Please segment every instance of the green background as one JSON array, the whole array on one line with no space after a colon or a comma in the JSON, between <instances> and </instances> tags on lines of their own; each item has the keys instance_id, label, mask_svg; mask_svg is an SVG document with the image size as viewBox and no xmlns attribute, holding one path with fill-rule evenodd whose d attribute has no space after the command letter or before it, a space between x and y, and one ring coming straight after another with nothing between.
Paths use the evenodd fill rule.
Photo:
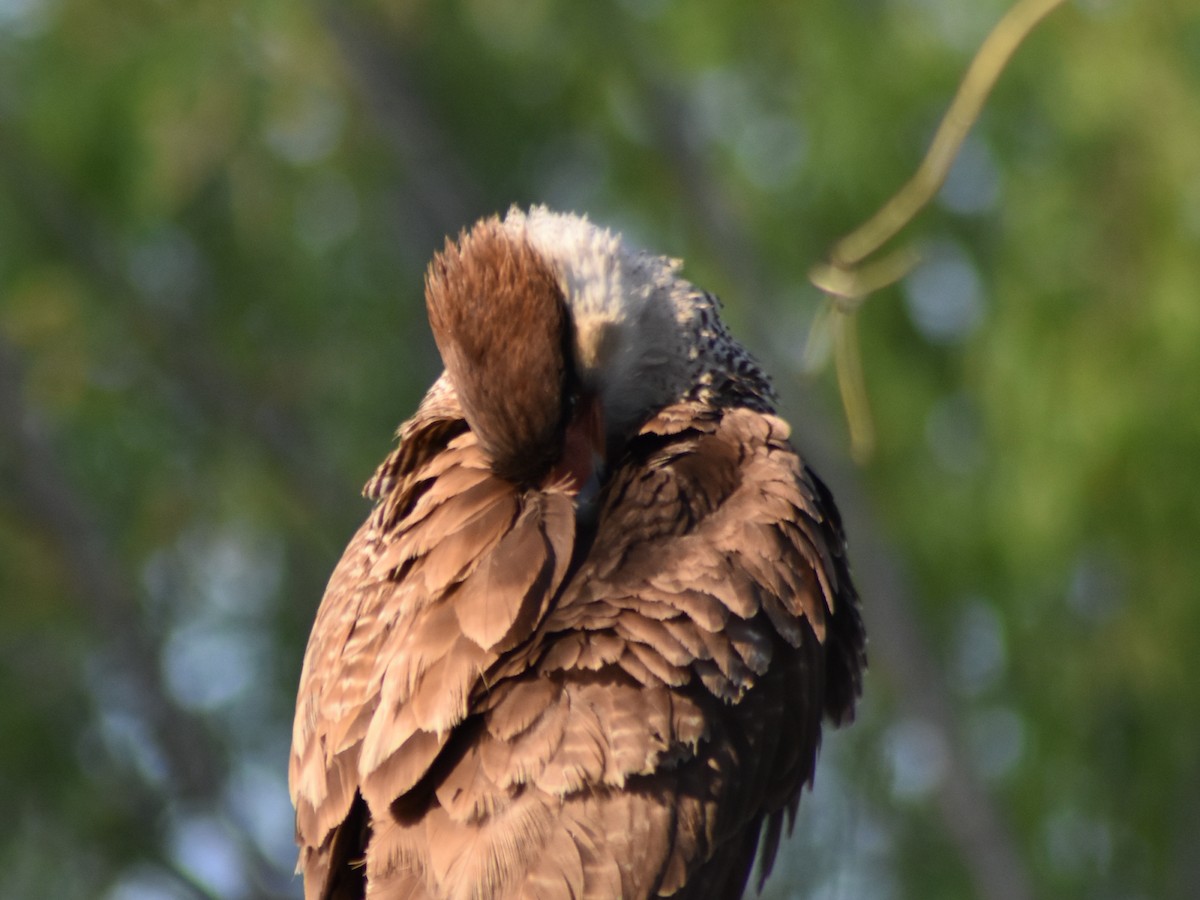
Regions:
<instances>
[{"instance_id":1,"label":"green background","mask_svg":"<svg viewBox=\"0 0 1200 900\"><path fill-rule=\"evenodd\" d=\"M420 299L423 267L444 236L516 201L584 211L637 244L687 260L686 274L723 297L732 327L771 368L801 448L829 479L845 511L871 639L872 666L857 725L828 737L816 781L766 892L771 898L1200 897L1200 511L1200 8L1180 1L1087 0L1058 10L1014 57L943 192L910 231L926 262L902 283L869 301L859 326L879 449L864 467L853 466L831 369L806 365L801 350L820 299L805 276L836 239L868 216L914 169L974 50L1006 6L997 0L824 0L785 2L491 0L367 3L2 0L0 17L0 897L17 898L298 897L285 778L293 697L305 638L327 574L367 506L357 493L439 367Z\"/></svg>"}]
</instances>

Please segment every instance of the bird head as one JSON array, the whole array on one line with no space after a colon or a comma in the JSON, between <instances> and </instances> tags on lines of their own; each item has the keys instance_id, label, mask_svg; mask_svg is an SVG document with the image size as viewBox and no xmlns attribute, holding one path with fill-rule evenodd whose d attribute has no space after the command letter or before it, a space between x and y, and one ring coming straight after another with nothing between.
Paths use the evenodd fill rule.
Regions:
<instances>
[{"instance_id":1,"label":"bird head","mask_svg":"<svg viewBox=\"0 0 1200 900\"><path fill-rule=\"evenodd\" d=\"M495 472L520 483L544 483L547 477L563 477L578 491L595 482L606 458L611 457L650 415L669 404L687 399L707 400L731 385L766 407L770 393L766 377L720 322L717 300L678 275L679 262L630 247L621 236L578 215L555 213L539 205L526 212L514 207L503 220L495 217L481 221L436 255L426 277L426 301L434 336L467 421L491 459Z\"/></svg>"}]
</instances>

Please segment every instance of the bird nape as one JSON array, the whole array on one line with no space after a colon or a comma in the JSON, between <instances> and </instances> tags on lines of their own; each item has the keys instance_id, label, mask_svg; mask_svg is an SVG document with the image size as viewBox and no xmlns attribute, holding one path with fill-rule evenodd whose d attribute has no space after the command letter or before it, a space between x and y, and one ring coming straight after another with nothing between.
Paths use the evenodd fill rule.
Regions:
<instances>
[{"instance_id":1,"label":"bird nape","mask_svg":"<svg viewBox=\"0 0 1200 900\"><path fill-rule=\"evenodd\" d=\"M424 285L430 321L445 367L365 489L374 506L331 576L309 640L299 687L289 774L306 898L717 898L740 898L757 854L765 878L786 822L790 826L804 785L812 780L823 719L851 720L865 665L865 638L838 513L829 492L793 449L764 372L723 327L716 299L679 276L677 262L637 250L585 218L535 208L481 221L434 257Z\"/></svg>"}]
</instances>

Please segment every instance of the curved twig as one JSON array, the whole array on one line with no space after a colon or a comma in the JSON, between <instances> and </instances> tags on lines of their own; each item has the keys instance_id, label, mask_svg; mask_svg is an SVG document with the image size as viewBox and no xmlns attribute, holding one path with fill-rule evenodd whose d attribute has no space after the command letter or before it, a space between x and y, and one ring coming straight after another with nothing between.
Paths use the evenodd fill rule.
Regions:
<instances>
[{"instance_id":1,"label":"curved twig","mask_svg":"<svg viewBox=\"0 0 1200 900\"><path fill-rule=\"evenodd\" d=\"M1012 55L1040 21L1065 0L1019 0L992 29L975 55L916 172L870 219L834 244L827 263L816 264L810 272L810 281L829 298L839 384L850 429L853 456L860 461L870 456L874 437L853 324L848 321L870 294L903 278L918 262L915 250L905 249L869 265L863 263L899 233L931 201L944 182L965 139Z\"/></svg>"}]
</instances>

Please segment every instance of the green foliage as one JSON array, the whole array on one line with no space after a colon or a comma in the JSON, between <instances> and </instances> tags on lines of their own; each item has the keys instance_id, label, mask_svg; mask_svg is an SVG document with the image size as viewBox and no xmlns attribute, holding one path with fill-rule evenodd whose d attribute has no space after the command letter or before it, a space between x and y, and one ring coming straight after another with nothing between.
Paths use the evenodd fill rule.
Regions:
<instances>
[{"instance_id":1,"label":"green foliage","mask_svg":"<svg viewBox=\"0 0 1200 900\"><path fill-rule=\"evenodd\" d=\"M1200 17L1184 3L1083 2L1055 12L1011 62L939 201L911 229L927 260L904 284L869 301L859 323L879 450L864 470L850 472L830 373L811 379L799 355L819 299L805 272L835 240L875 210L912 172L972 53L1005 4L859 0L851 3L485 2L179 4L29 0L0 7L0 791L8 820L0 838L2 897L295 897L285 770L293 694L308 627L329 569L365 508L356 491L439 368L420 300L423 266L444 236L516 201L582 209L653 249L686 259L689 276L725 297L733 324L769 363L798 435L844 499L871 632L873 667L859 725L829 740L817 781L768 889L769 896L1018 897L1022 877L1038 897L1196 896L1200 701L1188 669L1200 650L1200 465ZM1015 863L1008 884L970 851L971 831L947 793L961 764Z\"/></svg>"}]
</instances>

